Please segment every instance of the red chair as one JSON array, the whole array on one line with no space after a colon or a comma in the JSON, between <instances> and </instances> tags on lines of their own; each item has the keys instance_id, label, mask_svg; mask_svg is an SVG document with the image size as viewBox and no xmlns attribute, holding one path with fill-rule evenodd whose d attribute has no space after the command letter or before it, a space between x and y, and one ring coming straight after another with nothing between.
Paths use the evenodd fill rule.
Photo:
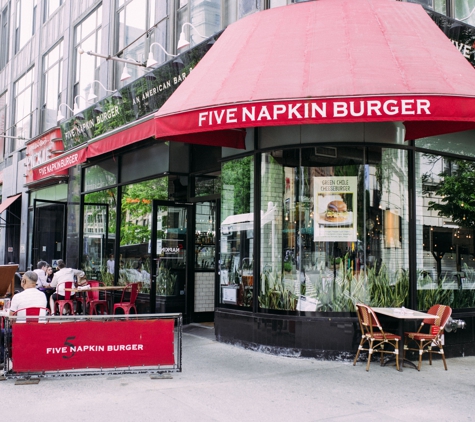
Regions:
<instances>
[{"instance_id":1,"label":"red chair","mask_svg":"<svg viewBox=\"0 0 475 422\"><path fill-rule=\"evenodd\" d=\"M425 352L429 354L429 364L432 365L432 353L440 354L442 358L445 370L447 370L447 366L444 353L442 336L444 332L444 328L453 310L449 306L437 304L431 307L427 313L429 314L438 316L440 318L434 319L424 319L421 324L417 332L405 332L405 345L404 354L408 350L418 352L419 354L418 370L420 371L422 362L422 356ZM429 326L428 330L423 329L424 326Z\"/></svg>"},{"instance_id":2,"label":"red chair","mask_svg":"<svg viewBox=\"0 0 475 422\"><path fill-rule=\"evenodd\" d=\"M89 315L98 314L98 310L102 314L109 314L107 299L101 299L100 295L100 291L96 290L87 290L87 297L86 302L87 300L88 311ZM103 283L98 281L88 281L88 284L92 287L98 287L103 286Z\"/></svg>"},{"instance_id":3,"label":"red chair","mask_svg":"<svg viewBox=\"0 0 475 422\"><path fill-rule=\"evenodd\" d=\"M63 311L69 309L70 314L74 316L74 301L71 296L72 292L68 291L64 291L64 299L59 299L55 301L54 309L54 313L59 313L59 315L63 315ZM56 294L60 295L58 292L60 286L63 285L65 289L69 289L74 288L74 281L69 281L67 282L63 282L58 284L56 288Z\"/></svg>"},{"instance_id":4,"label":"red chair","mask_svg":"<svg viewBox=\"0 0 475 422\"><path fill-rule=\"evenodd\" d=\"M26 308L18 309L15 313L14 311L14 315L21 317L25 316L27 318L25 318L27 323L34 322L38 322L41 316L46 316L50 315L50 312L48 308L42 307L28 307L30 308Z\"/></svg>"},{"instance_id":5,"label":"red chair","mask_svg":"<svg viewBox=\"0 0 475 422\"><path fill-rule=\"evenodd\" d=\"M136 299L138 295L138 283L133 283L128 285L127 285L122 294L121 301L118 303L114 304L113 313L116 314L117 309L122 309L125 314L130 314L132 309L136 315L137 311L135 304ZM127 302L125 298L128 293L129 295L129 299Z\"/></svg>"}]
</instances>

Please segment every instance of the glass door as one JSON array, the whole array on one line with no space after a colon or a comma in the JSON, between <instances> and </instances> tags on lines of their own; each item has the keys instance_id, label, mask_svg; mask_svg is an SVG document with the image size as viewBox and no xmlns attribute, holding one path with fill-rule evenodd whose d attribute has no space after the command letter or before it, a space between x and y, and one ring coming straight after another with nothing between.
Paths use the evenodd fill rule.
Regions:
<instances>
[{"instance_id":1,"label":"glass door","mask_svg":"<svg viewBox=\"0 0 475 422\"><path fill-rule=\"evenodd\" d=\"M154 200L152 212L152 236L151 243L152 269L152 276L150 294L150 312L180 312L185 314L186 303L187 259L187 224L189 208L187 205L178 204L162 201Z\"/></svg>"},{"instance_id":2,"label":"glass door","mask_svg":"<svg viewBox=\"0 0 475 422\"><path fill-rule=\"evenodd\" d=\"M40 200L34 200L34 223L32 245L32 258L31 263L35 269L38 261L43 260L47 262L51 265L55 260L64 259L65 241L65 231L66 203Z\"/></svg>"}]
</instances>

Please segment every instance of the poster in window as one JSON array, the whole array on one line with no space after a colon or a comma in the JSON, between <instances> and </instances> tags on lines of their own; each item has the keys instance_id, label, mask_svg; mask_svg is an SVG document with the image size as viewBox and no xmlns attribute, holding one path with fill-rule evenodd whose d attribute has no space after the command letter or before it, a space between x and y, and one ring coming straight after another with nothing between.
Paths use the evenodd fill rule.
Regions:
<instances>
[{"instance_id":1,"label":"poster in window","mask_svg":"<svg viewBox=\"0 0 475 422\"><path fill-rule=\"evenodd\" d=\"M344 241L353 242L357 240L357 227L356 223L357 213L357 176L335 176L331 177L314 177L314 241Z\"/></svg>"}]
</instances>

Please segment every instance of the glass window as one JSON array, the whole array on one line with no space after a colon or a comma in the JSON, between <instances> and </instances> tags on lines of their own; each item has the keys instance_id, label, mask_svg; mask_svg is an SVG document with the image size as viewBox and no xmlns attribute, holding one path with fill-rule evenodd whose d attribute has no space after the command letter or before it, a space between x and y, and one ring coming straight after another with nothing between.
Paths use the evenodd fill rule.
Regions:
<instances>
[{"instance_id":1,"label":"glass window","mask_svg":"<svg viewBox=\"0 0 475 422\"><path fill-rule=\"evenodd\" d=\"M126 284L135 282L140 283L140 292L149 292L150 288L150 251L151 227L152 201L155 199L168 200L168 178L164 177L130 185L124 186L122 192L120 242L120 261L119 284Z\"/></svg>"},{"instance_id":2,"label":"glass window","mask_svg":"<svg viewBox=\"0 0 475 422\"><path fill-rule=\"evenodd\" d=\"M63 57L63 43L62 41L43 57L43 73L44 81L43 88L42 123L42 132L43 132L57 125L57 118L58 108L61 101L62 71Z\"/></svg>"},{"instance_id":3,"label":"glass window","mask_svg":"<svg viewBox=\"0 0 475 422\"><path fill-rule=\"evenodd\" d=\"M35 33L36 27L37 0L17 0L16 5L16 12L15 41L15 53L22 49Z\"/></svg>"},{"instance_id":4,"label":"glass window","mask_svg":"<svg viewBox=\"0 0 475 422\"><path fill-rule=\"evenodd\" d=\"M269 5L270 9L271 8L277 7L284 6L287 4L287 0L270 0Z\"/></svg>"},{"instance_id":5,"label":"glass window","mask_svg":"<svg viewBox=\"0 0 475 422\"><path fill-rule=\"evenodd\" d=\"M26 139L30 139L32 135L32 114L33 110L32 106L33 94L33 67L23 76L14 83L14 113L13 120L15 123L13 135ZM24 145L24 139L11 139L11 145L10 152L12 152L23 147Z\"/></svg>"},{"instance_id":6,"label":"glass window","mask_svg":"<svg viewBox=\"0 0 475 422\"><path fill-rule=\"evenodd\" d=\"M454 3L454 13L455 13L454 17L459 20L461 20L465 23L471 25L475 25L475 0L456 0L452 3Z\"/></svg>"},{"instance_id":7,"label":"glass window","mask_svg":"<svg viewBox=\"0 0 475 422\"><path fill-rule=\"evenodd\" d=\"M254 220L252 203L254 174L253 169L254 157L247 157L223 163L221 175L222 179L221 196L221 227L220 264L220 282L221 286L220 303L249 307L252 305L253 297L253 229Z\"/></svg>"},{"instance_id":8,"label":"glass window","mask_svg":"<svg viewBox=\"0 0 475 422\"><path fill-rule=\"evenodd\" d=\"M5 134L6 132L6 110L7 106L6 103L7 95L5 92L4 94L0 96L0 134ZM5 153L5 143L6 139L4 138L0 138L0 161L1 163L4 159Z\"/></svg>"},{"instance_id":9,"label":"glass window","mask_svg":"<svg viewBox=\"0 0 475 422\"><path fill-rule=\"evenodd\" d=\"M238 19L239 19L247 15L255 12L259 10L258 7L257 2L254 0L238 0Z\"/></svg>"},{"instance_id":10,"label":"glass window","mask_svg":"<svg viewBox=\"0 0 475 422\"><path fill-rule=\"evenodd\" d=\"M415 140L415 145L421 148L433 150L443 153L459 154L464 156L475 157L475 146L473 142L473 139L475 135L475 131L464 131L446 135L442 135Z\"/></svg>"},{"instance_id":11,"label":"glass window","mask_svg":"<svg viewBox=\"0 0 475 422\"><path fill-rule=\"evenodd\" d=\"M261 290L259 302L261 308L279 310L340 312L353 310L354 303L361 301L376 306L400 306L406 304L409 288L407 271L408 267L408 207L407 153L403 150L372 148L312 148L277 151L263 155L261 174Z\"/></svg>"},{"instance_id":12,"label":"glass window","mask_svg":"<svg viewBox=\"0 0 475 422\"><path fill-rule=\"evenodd\" d=\"M195 260L194 265L196 270L197 269L213 271L215 267L215 233L216 211L216 202L202 202L196 204L195 227Z\"/></svg>"},{"instance_id":13,"label":"glass window","mask_svg":"<svg viewBox=\"0 0 475 422\"><path fill-rule=\"evenodd\" d=\"M448 305L454 308L470 308L475 306L475 252L474 235L475 215L473 211L471 194L475 175L475 163L464 160L451 159L436 155L417 153L416 158L416 189L418 201L416 214L417 222L417 267L418 271L417 288L418 307L424 310L437 303Z\"/></svg>"},{"instance_id":14,"label":"glass window","mask_svg":"<svg viewBox=\"0 0 475 422\"><path fill-rule=\"evenodd\" d=\"M204 39L196 33L197 30L202 36L208 37L217 32L221 29L221 0L212 0L208 1L193 1L191 4L191 22L196 29L196 31L192 29L190 31L190 45L196 45Z\"/></svg>"},{"instance_id":15,"label":"glass window","mask_svg":"<svg viewBox=\"0 0 475 422\"><path fill-rule=\"evenodd\" d=\"M103 161L99 164L88 167L84 170L84 191L91 191L116 184L118 179L117 180L118 167L117 162L113 159L109 159Z\"/></svg>"},{"instance_id":16,"label":"glass window","mask_svg":"<svg viewBox=\"0 0 475 422\"><path fill-rule=\"evenodd\" d=\"M9 58L9 44L10 46L9 38L10 40L9 33L9 23L10 19L9 10L10 10L7 5L3 10L1 14L0 43L0 69L3 69L7 63Z\"/></svg>"},{"instance_id":17,"label":"glass window","mask_svg":"<svg viewBox=\"0 0 475 422\"><path fill-rule=\"evenodd\" d=\"M117 188L113 188L87 194L84 199L84 213L83 248L81 268L86 273L86 277L91 280L100 280L107 284L112 284L113 280L113 275L107 269L107 261L111 255L114 256L116 231L117 201Z\"/></svg>"},{"instance_id":18,"label":"glass window","mask_svg":"<svg viewBox=\"0 0 475 422\"><path fill-rule=\"evenodd\" d=\"M44 22L46 22L51 15L64 3L64 0L44 0Z\"/></svg>"},{"instance_id":19,"label":"glass window","mask_svg":"<svg viewBox=\"0 0 475 422\"><path fill-rule=\"evenodd\" d=\"M76 26L75 31L74 49L76 56L76 66L74 78L74 96L82 95L78 99L78 106L82 109L87 106L85 99L82 94L85 88L89 86L93 81L99 79L100 66L102 61L106 67L108 62L101 58L85 54L79 54L78 47L80 47L85 51L101 52L102 11L102 6L100 6L78 25Z\"/></svg>"}]
</instances>

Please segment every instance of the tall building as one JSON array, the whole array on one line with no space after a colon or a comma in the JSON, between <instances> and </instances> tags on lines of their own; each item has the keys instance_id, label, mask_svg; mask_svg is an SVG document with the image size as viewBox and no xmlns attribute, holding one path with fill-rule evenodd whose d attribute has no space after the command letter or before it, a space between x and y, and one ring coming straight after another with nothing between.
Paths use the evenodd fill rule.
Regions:
<instances>
[{"instance_id":1,"label":"tall building","mask_svg":"<svg viewBox=\"0 0 475 422\"><path fill-rule=\"evenodd\" d=\"M471 198L464 196L472 185L475 119L471 111L475 31L475 1L423 0L410 2L326 0L102 0L2 0L0 11L0 176L1 188L0 261L18 263L21 271L37 266L36 261L65 259L68 266L85 269L88 278L114 284L140 283L139 310L143 312L183 312L186 322L215 320L217 339L257 348L265 345L275 352L315 356L344 356L356 350L357 321L353 305L359 301L381 306L403 306L425 310L435 303L445 303L470 323L475 315L475 252ZM447 336L447 355L471 354L475 343L473 334ZM115 263L113 272L105 264L111 255Z\"/></svg>"}]
</instances>

